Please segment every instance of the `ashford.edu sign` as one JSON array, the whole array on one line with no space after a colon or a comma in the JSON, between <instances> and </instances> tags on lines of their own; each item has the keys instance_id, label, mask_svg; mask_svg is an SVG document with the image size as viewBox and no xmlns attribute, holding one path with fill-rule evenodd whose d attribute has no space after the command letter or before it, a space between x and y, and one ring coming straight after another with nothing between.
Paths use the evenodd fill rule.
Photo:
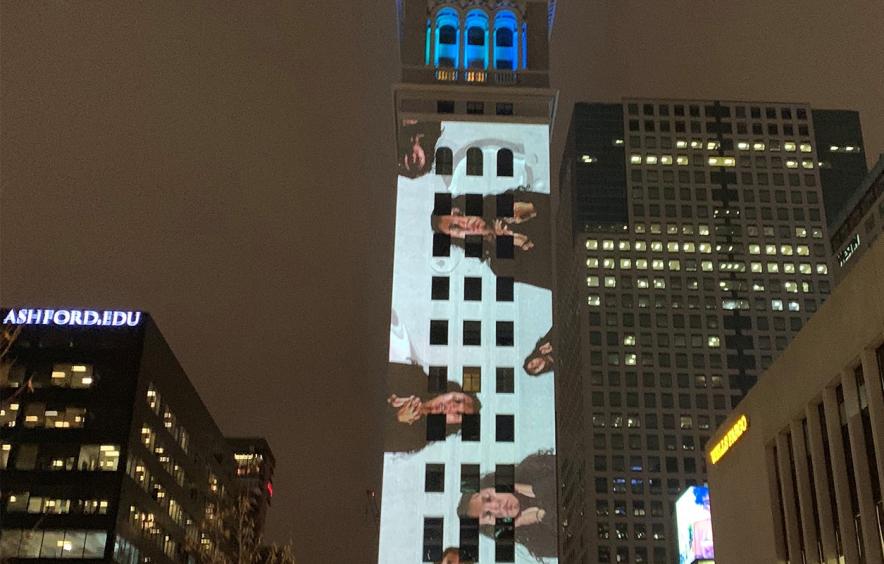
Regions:
<instances>
[{"instance_id":1,"label":"ashford.edu sign","mask_svg":"<svg viewBox=\"0 0 884 564\"><path fill-rule=\"evenodd\" d=\"M36 325L85 326L136 326L141 322L142 312L105 310L105 311L69 309L39 309L21 308L19 309L10 309L3 319L3 324Z\"/></svg>"}]
</instances>

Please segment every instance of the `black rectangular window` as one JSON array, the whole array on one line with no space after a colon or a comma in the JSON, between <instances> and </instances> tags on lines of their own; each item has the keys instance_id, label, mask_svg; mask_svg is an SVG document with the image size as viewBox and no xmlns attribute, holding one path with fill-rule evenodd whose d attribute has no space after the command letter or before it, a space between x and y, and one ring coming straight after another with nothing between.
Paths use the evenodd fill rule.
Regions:
<instances>
[{"instance_id":1,"label":"black rectangular window","mask_svg":"<svg viewBox=\"0 0 884 564\"><path fill-rule=\"evenodd\" d=\"M449 193L435 193L434 198L434 204L433 215L450 215L452 207L452 195Z\"/></svg>"},{"instance_id":2,"label":"black rectangular window","mask_svg":"<svg viewBox=\"0 0 884 564\"><path fill-rule=\"evenodd\" d=\"M481 346L481 321L470 321L468 320L463 322L463 345L472 346Z\"/></svg>"},{"instance_id":3,"label":"black rectangular window","mask_svg":"<svg viewBox=\"0 0 884 564\"><path fill-rule=\"evenodd\" d=\"M460 521L459 562L473 562L478 560L479 532L479 518L461 517Z\"/></svg>"},{"instance_id":4,"label":"black rectangular window","mask_svg":"<svg viewBox=\"0 0 884 564\"><path fill-rule=\"evenodd\" d=\"M449 235L441 233L433 233L433 257L445 257L450 256L451 239Z\"/></svg>"},{"instance_id":5,"label":"black rectangular window","mask_svg":"<svg viewBox=\"0 0 884 564\"><path fill-rule=\"evenodd\" d=\"M428 392L432 392L443 393L447 391L447 367L443 366L430 366L427 382L428 382Z\"/></svg>"},{"instance_id":6,"label":"black rectangular window","mask_svg":"<svg viewBox=\"0 0 884 564\"><path fill-rule=\"evenodd\" d=\"M445 439L446 425L446 414L428 414L426 417L426 439L428 442L435 441L440 441Z\"/></svg>"},{"instance_id":7,"label":"black rectangular window","mask_svg":"<svg viewBox=\"0 0 884 564\"><path fill-rule=\"evenodd\" d=\"M471 301L480 301L482 298L482 279L477 277L466 277L464 280L464 300Z\"/></svg>"},{"instance_id":8,"label":"black rectangular window","mask_svg":"<svg viewBox=\"0 0 884 564\"><path fill-rule=\"evenodd\" d=\"M514 442L514 415L496 415L496 440L499 442Z\"/></svg>"},{"instance_id":9,"label":"black rectangular window","mask_svg":"<svg viewBox=\"0 0 884 564\"><path fill-rule=\"evenodd\" d=\"M497 301L513 301L514 297L514 279L511 277L498 277L496 281L496 297Z\"/></svg>"},{"instance_id":10,"label":"black rectangular window","mask_svg":"<svg viewBox=\"0 0 884 564\"><path fill-rule=\"evenodd\" d=\"M449 297L449 278L444 276L432 276L432 283L431 294L433 300L447 300Z\"/></svg>"},{"instance_id":11,"label":"black rectangular window","mask_svg":"<svg viewBox=\"0 0 884 564\"><path fill-rule=\"evenodd\" d=\"M513 103L496 103L496 115L513 115Z\"/></svg>"},{"instance_id":12,"label":"black rectangular window","mask_svg":"<svg viewBox=\"0 0 884 564\"><path fill-rule=\"evenodd\" d=\"M448 345L448 320L431 320L430 325L430 345Z\"/></svg>"},{"instance_id":13,"label":"black rectangular window","mask_svg":"<svg viewBox=\"0 0 884 564\"><path fill-rule=\"evenodd\" d=\"M509 321L498 321L496 324L496 346L505 346L510 347L514 345L514 329L513 322Z\"/></svg>"},{"instance_id":14,"label":"black rectangular window","mask_svg":"<svg viewBox=\"0 0 884 564\"><path fill-rule=\"evenodd\" d=\"M464 414L462 417L462 422L461 426L462 438L463 441L480 441L480 414ZM441 415L444 425L444 419L445 415Z\"/></svg>"},{"instance_id":15,"label":"black rectangular window","mask_svg":"<svg viewBox=\"0 0 884 564\"><path fill-rule=\"evenodd\" d=\"M454 113L455 109L455 105L454 101L450 100L437 100L437 113Z\"/></svg>"},{"instance_id":16,"label":"black rectangular window","mask_svg":"<svg viewBox=\"0 0 884 564\"><path fill-rule=\"evenodd\" d=\"M441 560L443 547L443 518L424 518L423 543L423 552L422 556L424 562L436 562Z\"/></svg>"},{"instance_id":17,"label":"black rectangular window","mask_svg":"<svg viewBox=\"0 0 884 564\"><path fill-rule=\"evenodd\" d=\"M481 217L483 214L483 196L479 194L466 194L464 197L465 206L464 214L467 216L477 216Z\"/></svg>"},{"instance_id":18,"label":"black rectangular window","mask_svg":"<svg viewBox=\"0 0 884 564\"><path fill-rule=\"evenodd\" d=\"M480 467L476 464L461 464L461 492L464 493L478 492L480 484Z\"/></svg>"},{"instance_id":19,"label":"black rectangular window","mask_svg":"<svg viewBox=\"0 0 884 564\"><path fill-rule=\"evenodd\" d=\"M514 492L515 476L515 465L497 465L495 472L495 491L512 493Z\"/></svg>"},{"instance_id":20,"label":"black rectangular window","mask_svg":"<svg viewBox=\"0 0 884 564\"><path fill-rule=\"evenodd\" d=\"M468 101L467 104L467 114L484 114L484 102Z\"/></svg>"},{"instance_id":21,"label":"black rectangular window","mask_svg":"<svg viewBox=\"0 0 884 564\"><path fill-rule=\"evenodd\" d=\"M496 393L514 393L514 369L510 367L497 367L496 372Z\"/></svg>"},{"instance_id":22,"label":"black rectangular window","mask_svg":"<svg viewBox=\"0 0 884 564\"><path fill-rule=\"evenodd\" d=\"M497 258L506 259L510 259L514 258L514 244L512 235L499 235L495 238L496 242L496 254Z\"/></svg>"},{"instance_id":23,"label":"black rectangular window","mask_svg":"<svg viewBox=\"0 0 884 564\"><path fill-rule=\"evenodd\" d=\"M507 193L503 194L496 195L496 216L504 218L514 216L514 198L512 193Z\"/></svg>"},{"instance_id":24,"label":"black rectangular window","mask_svg":"<svg viewBox=\"0 0 884 564\"><path fill-rule=\"evenodd\" d=\"M466 257L477 258L482 258L483 254L483 238L479 235L467 235L464 240L464 249Z\"/></svg>"},{"instance_id":25,"label":"black rectangular window","mask_svg":"<svg viewBox=\"0 0 884 564\"><path fill-rule=\"evenodd\" d=\"M514 525L511 519L497 519L494 526L495 528L494 536L495 540L495 562L504 563L514 562L515 549L514 536Z\"/></svg>"},{"instance_id":26,"label":"black rectangular window","mask_svg":"<svg viewBox=\"0 0 884 564\"><path fill-rule=\"evenodd\" d=\"M425 492L444 492L445 472L445 468L444 464L427 464L425 471Z\"/></svg>"}]
</instances>

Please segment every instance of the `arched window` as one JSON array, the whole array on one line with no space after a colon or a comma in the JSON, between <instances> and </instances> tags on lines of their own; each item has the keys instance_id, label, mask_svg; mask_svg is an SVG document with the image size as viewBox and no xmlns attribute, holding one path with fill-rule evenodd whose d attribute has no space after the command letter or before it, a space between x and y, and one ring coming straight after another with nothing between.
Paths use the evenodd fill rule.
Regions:
<instances>
[{"instance_id":1,"label":"arched window","mask_svg":"<svg viewBox=\"0 0 884 564\"><path fill-rule=\"evenodd\" d=\"M457 11L451 8L443 8L437 13L435 23L436 32L435 53L435 67L456 68L458 64L459 48L458 44L459 28L459 17Z\"/></svg>"},{"instance_id":2,"label":"arched window","mask_svg":"<svg viewBox=\"0 0 884 564\"><path fill-rule=\"evenodd\" d=\"M453 154L451 149L446 147L440 147L436 149L435 158L435 173L438 175L451 175L453 168Z\"/></svg>"},{"instance_id":3,"label":"arched window","mask_svg":"<svg viewBox=\"0 0 884 564\"><path fill-rule=\"evenodd\" d=\"M482 10L473 10L466 15L467 42L465 50L465 54L466 68L475 69L487 69L488 51L486 38L488 33L488 16Z\"/></svg>"},{"instance_id":4,"label":"arched window","mask_svg":"<svg viewBox=\"0 0 884 564\"><path fill-rule=\"evenodd\" d=\"M511 150L503 148L497 152L497 177L513 177L513 153Z\"/></svg>"},{"instance_id":5,"label":"arched window","mask_svg":"<svg viewBox=\"0 0 884 564\"><path fill-rule=\"evenodd\" d=\"M467 154L467 175L472 176L483 176L483 155L481 149L474 147L468 149Z\"/></svg>"},{"instance_id":6,"label":"arched window","mask_svg":"<svg viewBox=\"0 0 884 564\"><path fill-rule=\"evenodd\" d=\"M516 17L511 11L501 11L496 15L495 20L494 68L500 70L515 70L517 66L518 53L517 38L518 23Z\"/></svg>"}]
</instances>

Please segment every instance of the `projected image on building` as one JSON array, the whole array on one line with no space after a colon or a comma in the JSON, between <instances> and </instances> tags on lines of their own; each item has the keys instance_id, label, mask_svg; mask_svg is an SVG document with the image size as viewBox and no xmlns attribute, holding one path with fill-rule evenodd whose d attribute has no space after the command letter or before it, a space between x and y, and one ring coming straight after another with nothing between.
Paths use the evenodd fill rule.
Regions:
<instances>
[{"instance_id":1,"label":"projected image on building","mask_svg":"<svg viewBox=\"0 0 884 564\"><path fill-rule=\"evenodd\" d=\"M386 426L379 562L427 562L458 561L513 562L557 562L557 535L554 389L555 351L552 340L551 261L548 143L548 125L457 121L428 122L401 120L398 133L398 175L392 308L385 412Z\"/></svg>"}]
</instances>

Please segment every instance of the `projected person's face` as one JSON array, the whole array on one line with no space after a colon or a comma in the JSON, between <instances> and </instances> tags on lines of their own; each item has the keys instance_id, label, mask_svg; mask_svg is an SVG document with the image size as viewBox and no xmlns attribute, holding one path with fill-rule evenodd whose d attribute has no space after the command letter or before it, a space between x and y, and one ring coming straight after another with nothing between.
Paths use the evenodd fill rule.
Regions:
<instances>
[{"instance_id":1,"label":"projected person's face","mask_svg":"<svg viewBox=\"0 0 884 564\"><path fill-rule=\"evenodd\" d=\"M451 550L445 554L439 564L461 564L460 556L458 551Z\"/></svg>"},{"instance_id":2,"label":"projected person's face","mask_svg":"<svg viewBox=\"0 0 884 564\"><path fill-rule=\"evenodd\" d=\"M487 225L483 218L476 216L464 216L459 209L454 208L451 215L447 215L439 216L439 231L452 237L457 238L463 238L468 235L485 235L488 231Z\"/></svg>"},{"instance_id":3,"label":"projected person's face","mask_svg":"<svg viewBox=\"0 0 884 564\"><path fill-rule=\"evenodd\" d=\"M416 134L410 137L409 145L406 149L405 153L402 158L402 166L404 170L411 172L421 171L426 165L427 159L424 149L421 145L421 141L425 134Z\"/></svg>"},{"instance_id":4,"label":"projected person's face","mask_svg":"<svg viewBox=\"0 0 884 564\"><path fill-rule=\"evenodd\" d=\"M551 359L545 355L543 356L537 356L530 359L526 365L526 370L529 374L536 375L549 370L551 363Z\"/></svg>"},{"instance_id":5,"label":"projected person's face","mask_svg":"<svg viewBox=\"0 0 884 564\"><path fill-rule=\"evenodd\" d=\"M497 518L514 518L518 516L520 511L520 504L518 499L514 494L510 493L497 492L492 487L483 489L473 495L469 502L468 511L468 515L473 518L479 518L479 525L490 525L494 524Z\"/></svg>"},{"instance_id":6,"label":"projected person's face","mask_svg":"<svg viewBox=\"0 0 884 564\"><path fill-rule=\"evenodd\" d=\"M476 413L476 405L472 397L462 392L449 392L435 397L424 403L428 413L437 414L446 414L446 424L457 424L461 423L463 414L471 414Z\"/></svg>"}]
</instances>

